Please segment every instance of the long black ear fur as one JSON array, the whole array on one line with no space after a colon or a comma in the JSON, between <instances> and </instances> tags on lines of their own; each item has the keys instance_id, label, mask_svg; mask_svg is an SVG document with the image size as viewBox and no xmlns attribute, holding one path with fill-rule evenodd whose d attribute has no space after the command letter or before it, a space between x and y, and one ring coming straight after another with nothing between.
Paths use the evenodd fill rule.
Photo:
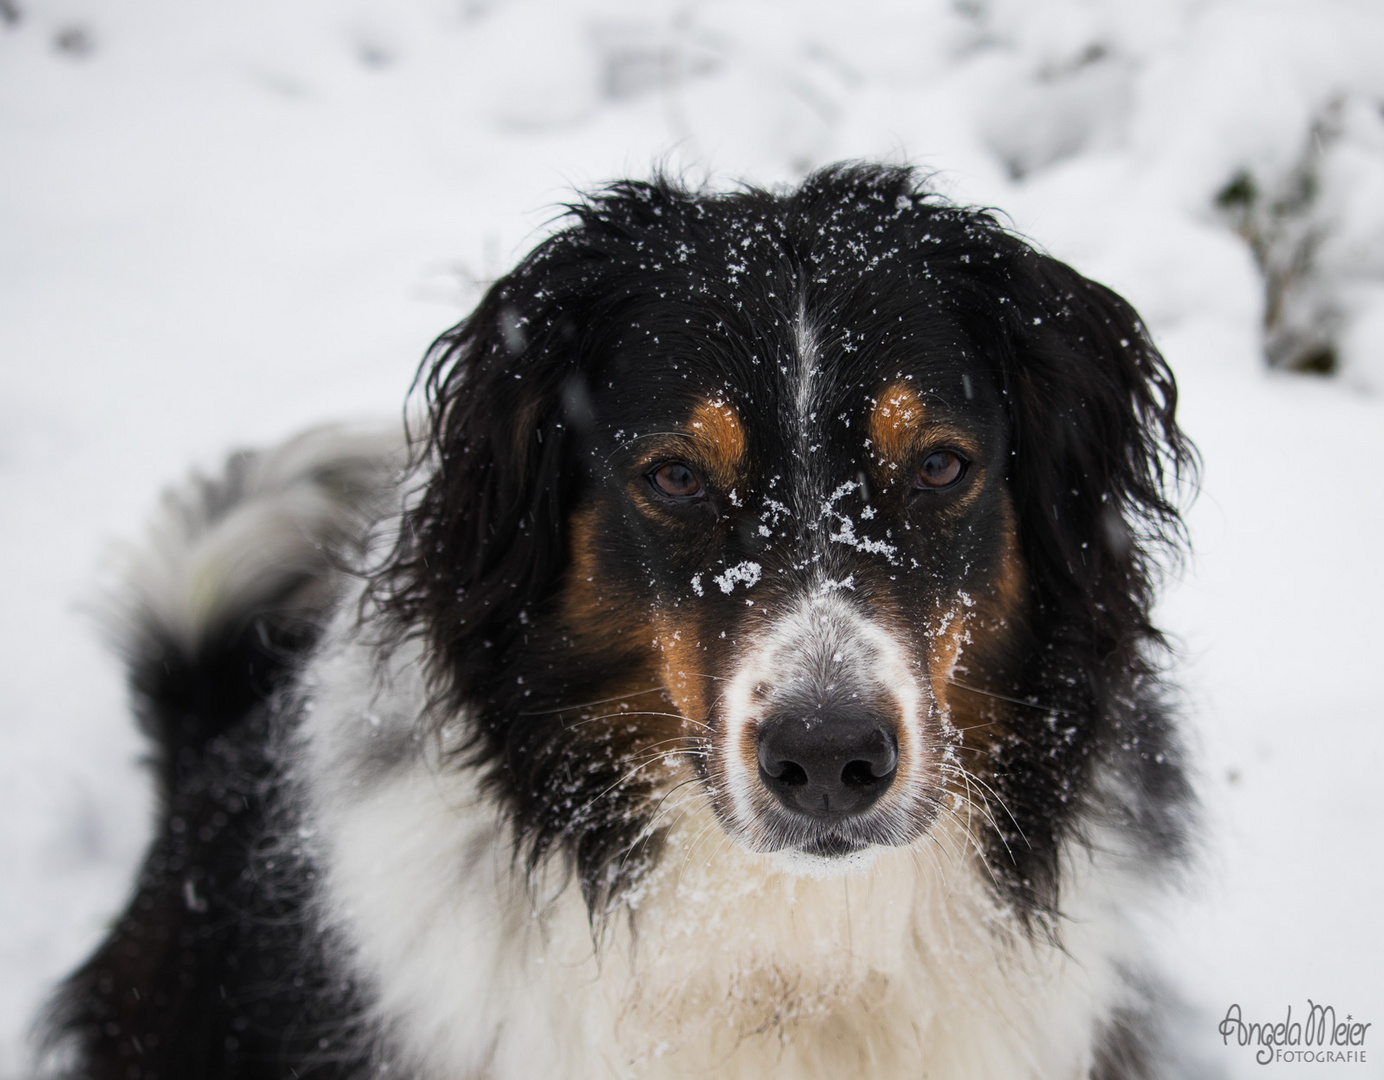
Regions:
<instances>
[{"instance_id":1,"label":"long black ear fur","mask_svg":"<svg viewBox=\"0 0 1384 1080\"><path fill-rule=\"evenodd\" d=\"M999 241L1001 254L976 282L991 295L971 333L996 355L1011 422L1011 483L1034 602L1033 628L1040 643L1020 692L1034 707L1023 733L998 761L1015 827L1004 857L994 860L1025 910L1059 912L1057 853L1062 835L1083 825L1082 808L1066 798L1066 782L1101 757L1119 780L1119 794L1096 792L1084 812L1115 816L1141 838L1148 856L1176 860L1185 854L1193 800L1158 680L1165 641L1149 619L1157 575L1184 542L1176 485L1196 478L1196 454L1175 423L1176 389L1171 374L1131 306L1115 293L1007 235ZM1073 684L1071 672L1086 673Z\"/></svg>"},{"instance_id":2,"label":"long black ear fur","mask_svg":"<svg viewBox=\"0 0 1384 1080\"><path fill-rule=\"evenodd\" d=\"M1132 307L1118 295L1059 262L1011 239L1002 278L993 284L1003 320L1001 378L1011 413L1012 443L1011 477L1025 550L1039 606L1048 613L1067 612L1068 631L1081 637L1075 644L1094 660L1141 669L1146 646L1162 640L1149 620L1158 558L1173 555L1185 540L1177 505L1177 484L1196 475L1196 456L1174 421L1177 395L1174 379Z\"/></svg>"},{"instance_id":3,"label":"long black ear fur","mask_svg":"<svg viewBox=\"0 0 1384 1080\"><path fill-rule=\"evenodd\" d=\"M375 580L375 595L400 632L425 634L434 665L429 674L443 699L459 702L483 690L485 679L522 629L528 608L541 603L554 586L566 556L563 521L574 485L570 447L571 416L584 397L574 360L578 348L577 313L551 287L553 248L567 238L560 236L539 247L520 267L493 287L472 315L435 342L420 375L429 411L428 428L414 455L428 481L404 519L404 529L388 563Z\"/></svg>"},{"instance_id":4,"label":"long black ear fur","mask_svg":"<svg viewBox=\"0 0 1384 1080\"><path fill-rule=\"evenodd\" d=\"M621 307L638 287L641 237L656 227L666 205L690 200L687 192L659 177L651 183L618 182L564 208L571 223L540 244L512 272L495 283L472 314L433 344L420 375L428 409L428 425L414 459L426 481L387 564L374 577L373 595L400 634L422 633L428 641L435 700L455 705L486 696L486 680L500 668L497 660L523 635L527 612L551 598L567 556L564 522L582 478L578 441L591 419L585 369L607 350L606 334L617 332Z\"/></svg>"}]
</instances>

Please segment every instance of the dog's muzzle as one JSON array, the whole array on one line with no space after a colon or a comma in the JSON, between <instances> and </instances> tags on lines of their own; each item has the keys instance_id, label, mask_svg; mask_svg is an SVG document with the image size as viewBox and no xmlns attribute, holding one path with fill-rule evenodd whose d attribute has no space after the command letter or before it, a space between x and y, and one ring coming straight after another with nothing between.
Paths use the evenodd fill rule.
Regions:
<instances>
[{"instance_id":1,"label":"dog's muzzle","mask_svg":"<svg viewBox=\"0 0 1384 1080\"><path fill-rule=\"evenodd\" d=\"M724 693L710 772L714 802L729 832L752 850L767 852L793 851L818 856L847 855L874 846L894 846L911 842L931 821L937 763L928 692L902 642L852 600L817 589L787 606L746 653Z\"/></svg>"}]
</instances>

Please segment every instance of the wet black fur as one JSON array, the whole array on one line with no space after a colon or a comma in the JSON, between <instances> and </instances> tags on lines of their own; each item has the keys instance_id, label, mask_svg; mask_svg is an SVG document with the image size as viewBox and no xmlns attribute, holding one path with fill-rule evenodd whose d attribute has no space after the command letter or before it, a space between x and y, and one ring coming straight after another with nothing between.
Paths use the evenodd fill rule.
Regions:
<instances>
[{"instance_id":1,"label":"wet black fur","mask_svg":"<svg viewBox=\"0 0 1384 1080\"><path fill-rule=\"evenodd\" d=\"M45 1074L78 1080L279 1080L292 1076L330 1078L356 1075L367 1045L355 1025L358 991L329 970L324 945L306 913L314 874L279 786L283 774L277 748L293 713L280 698L320 635L330 594L321 587L345 537L322 536L316 567L274 568L240 607L201 629L194 644L173 638L150 609L131 612L122 631L134 715L150 741L149 765L155 778L157 832L135 881L133 895L103 944L61 987L47 1007L39 1032ZM238 452L219 479L196 481L189 501L167 511L201 519L208 528L248 497L244 484L254 455ZM342 488L330 467L316 479ZM361 490L350 494L367 503L379 495Z\"/></svg>"},{"instance_id":2,"label":"wet black fur","mask_svg":"<svg viewBox=\"0 0 1384 1080\"><path fill-rule=\"evenodd\" d=\"M299 622L261 611L245 621L212 629L195 652L148 638L149 652L132 668L131 679L142 725L161 739L152 762L158 779L160 829L139 872L133 897L104 944L67 982L48 1010L46 1041L81 1064L66 1062L59 1074L78 1080L273 1080L294 1075L328 1078L353 1075L362 1051L350 1036L355 990L330 973L305 910L313 872L290 830L281 829L274 791L273 713L266 703L315 634Z\"/></svg>"},{"instance_id":3,"label":"wet black fur","mask_svg":"<svg viewBox=\"0 0 1384 1080\"><path fill-rule=\"evenodd\" d=\"M467 749L513 820L531 866L553 851L565 853L596 908L639 871L647 812L639 786L612 787L626 770L619 745L592 746L571 722L574 706L597 696L640 658L611 640L573 641L556 618L557 593L570 556L565 526L582 498L609 481L595 446L593 393L623 377L648 397L651 385L636 358L660 334L669 296L733 323L741 350L773 352L796 288L821 317L866 311L881 294L903 304L925 283L939 306L938 343L963 338L975 371L1004 402L1009 477L1031 580L1030 618L1012 662L1014 708L992 777L1009 812L988 842L999 894L1032 925L1052 928L1060 899L1056 846L1095 814L1122 816L1153 861L1176 859L1182 848L1188 791L1157 678L1163 643L1149 621L1155 558L1180 536L1171 493L1193 460L1174 422L1174 382L1128 303L1021 241L985 212L958 209L925 192L904 168L848 167L821 171L792 193L695 194L669 181L617 183L570 208L571 220L490 290L472 315L437 341L420 375L432 410L417 456L423 493L371 590L390 620L383 636L424 638L438 717L466 704L477 718ZM311 625L279 618L270 604L211 631L192 655L149 635L131 670L142 722L155 739L163 822L129 906L104 946L67 983L55 1003L50 1031L75 1038L81 1062L70 1075L106 1080L355 1076L367 1056L351 1039L357 992L333 977L303 912L313 871L280 824L272 746L292 718L278 698L317 634ZM1147 1071L1133 1024L1111 1030L1099 1062L1101 1080ZM1108 806L1089 789L1094 760L1109 761L1129 791ZM634 538L627 555L642 568Z\"/></svg>"},{"instance_id":4,"label":"wet black fur","mask_svg":"<svg viewBox=\"0 0 1384 1080\"><path fill-rule=\"evenodd\" d=\"M1091 812L1123 816L1151 857L1175 858L1182 848L1189 795L1156 675L1163 642L1149 621L1155 556L1180 538L1174 487L1195 463L1174 419L1176 392L1170 373L1127 302L1007 232L988 212L959 209L924 191L905 168L845 167L822 171L787 196L751 189L719 196L690 192L669 181L618 183L571 207L572 224L546 241L493 287L472 315L436 343L423 377L432 412L423 458L432 478L377 589L399 632L425 635L442 715L465 702L480 713L470 748L513 815L533 863L555 846L570 854L593 902L618 882L643 823L637 783L609 791L623 773L618 753L586 744L563 707L589 698L637 659L600 642L556 640L552 608L566 562L565 523L585 491L609 480L593 447L591 394L609 383L611 355L623 356L620 378L654 410L660 395L659 329L670 333L689 306L739 340L702 362L753 375L737 354L782 348L782 330L798 294L828 327L836 314L855 319L882 297L903 303L926 287L938 306L937 343L959 333L977 353L975 378L993 381L1006 403L1011 454L1008 479L1032 584L1032 617L1011 694L1024 700L994 768L999 795L1009 812L990 839L990 864L1016 910L1052 929L1058 902L1057 844ZM1118 805L1101 806L1085 780L1097 756L1112 762L1132 797ZM644 568L636 544L627 562Z\"/></svg>"}]
</instances>

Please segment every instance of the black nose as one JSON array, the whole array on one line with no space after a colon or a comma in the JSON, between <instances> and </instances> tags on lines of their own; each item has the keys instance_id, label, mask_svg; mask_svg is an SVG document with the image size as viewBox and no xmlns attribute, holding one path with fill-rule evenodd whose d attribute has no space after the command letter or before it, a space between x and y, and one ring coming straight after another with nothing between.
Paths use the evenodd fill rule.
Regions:
<instances>
[{"instance_id":1,"label":"black nose","mask_svg":"<svg viewBox=\"0 0 1384 1080\"><path fill-rule=\"evenodd\" d=\"M896 773L898 757L897 741L889 722L871 711L846 709L806 716L780 714L766 719L759 729L758 750L759 774L764 785L788 809L820 818L836 818L862 812L874 803L890 785Z\"/></svg>"}]
</instances>

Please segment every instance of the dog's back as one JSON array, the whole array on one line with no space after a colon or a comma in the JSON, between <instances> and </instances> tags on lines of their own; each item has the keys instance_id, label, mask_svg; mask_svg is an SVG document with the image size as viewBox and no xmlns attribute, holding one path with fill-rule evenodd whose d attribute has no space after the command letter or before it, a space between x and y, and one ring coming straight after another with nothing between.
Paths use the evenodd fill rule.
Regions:
<instances>
[{"instance_id":1,"label":"dog's back","mask_svg":"<svg viewBox=\"0 0 1384 1080\"><path fill-rule=\"evenodd\" d=\"M67 981L50 1006L44 1043L49 1071L99 1080L166 1077L243 1078L281 1075L282 1059L318 1060L321 1076L338 1075L341 1016L349 1010L350 987L330 986L301 912L305 887L299 853L268 828L276 763L268 705L314 643L340 592L346 562L380 509L400 460L398 439L329 429L311 432L265 453L235 453L217 479L198 478L166 497L148 546L134 563L113 626L141 726L149 737L159 803L156 836L137 878L134 895L104 945ZM327 1007L333 1016L329 1035L318 1021Z\"/></svg>"}]
</instances>

